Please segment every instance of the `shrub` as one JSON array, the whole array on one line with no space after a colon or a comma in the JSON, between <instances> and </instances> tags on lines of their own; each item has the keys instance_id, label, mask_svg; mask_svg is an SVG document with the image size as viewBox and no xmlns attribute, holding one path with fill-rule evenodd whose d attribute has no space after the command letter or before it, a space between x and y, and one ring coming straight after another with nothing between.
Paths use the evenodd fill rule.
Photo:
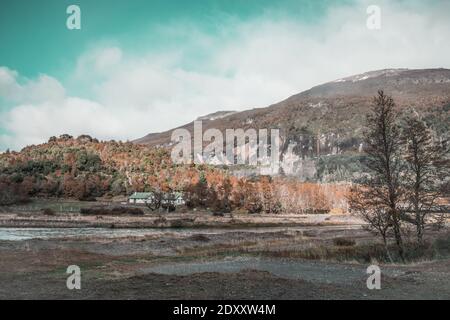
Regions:
<instances>
[{"instance_id":1,"label":"shrub","mask_svg":"<svg viewBox=\"0 0 450 320\"><path fill-rule=\"evenodd\" d=\"M0 183L0 206L4 206L17 204L21 204L29 202L29 197L17 186L19 185L7 186Z\"/></svg>"},{"instance_id":2,"label":"shrub","mask_svg":"<svg viewBox=\"0 0 450 320\"><path fill-rule=\"evenodd\" d=\"M97 206L93 207L87 208L82 208L80 209L80 213L84 215L95 215L99 216L106 215L144 215L144 211L143 210L139 208L127 207L120 206L109 208L111 207L101 206Z\"/></svg>"},{"instance_id":3,"label":"shrub","mask_svg":"<svg viewBox=\"0 0 450 320\"><path fill-rule=\"evenodd\" d=\"M154 220L154 224L158 225L162 225L167 223L167 219L165 217L161 216L158 217L158 218Z\"/></svg>"},{"instance_id":4,"label":"shrub","mask_svg":"<svg viewBox=\"0 0 450 320\"><path fill-rule=\"evenodd\" d=\"M55 214L54 210L53 210L50 208L44 208L42 209L41 210L42 214L49 216L54 216Z\"/></svg>"},{"instance_id":5,"label":"shrub","mask_svg":"<svg viewBox=\"0 0 450 320\"><path fill-rule=\"evenodd\" d=\"M212 213L214 215L212 216L219 217L224 217L224 212L220 212L216 211Z\"/></svg>"},{"instance_id":6,"label":"shrub","mask_svg":"<svg viewBox=\"0 0 450 320\"><path fill-rule=\"evenodd\" d=\"M339 246L354 246L356 244L355 240L347 238L342 237L340 238L334 238L333 241L334 245Z\"/></svg>"},{"instance_id":7,"label":"shrub","mask_svg":"<svg viewBox=\"0 0 450 320\"><path fill-rule=\"evenodd\" d=\"M144 211L143 210L139 208L127 207L115 207L111 209L112 214L115 215L115 214L119 215L123 214L130 215L144 215Z\"/></svg>"},{"instance_id":8,"label":"shrub","mask_svg":"<svg viewBox=\"0 0 450 320\"><path fill-rule=\"evenodd\" d=\"M170 221L170 227L173 228L181 228L185 227L192 226L193 223L195 219L190 218L186 218L184 219L175 219Z\"/></svg>"},{"instance_id":9,"label":"shrub","mask_svg":"<svg viewBox=\"0 0 450 320\"><path fill-rule=\"evenodd\" d=\"M92 196L82 195L77 199L80 201L89 202L93 202L97 201L95 197Z\"/></svg>"},{"instance_id":10,"label":"shrub","mask_svg":"<svg viewBox=\"0 0 450 320\"><path fill-rule=\"evenodd\" d=\"M205 235L201 234L195 234L188 238L190 239L190 240L202 242L207 242L211 240L210 238Z\"/></svg>"}]
</instances>

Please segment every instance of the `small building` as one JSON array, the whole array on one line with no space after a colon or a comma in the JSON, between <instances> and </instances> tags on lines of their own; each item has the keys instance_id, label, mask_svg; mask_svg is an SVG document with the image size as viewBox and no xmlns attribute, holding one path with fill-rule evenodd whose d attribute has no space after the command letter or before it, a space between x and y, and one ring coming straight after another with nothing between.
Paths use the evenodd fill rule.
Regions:
<instances>
[{"instance_id":1,"label":"small building","mask_svg":"<svg viewBox=\"0 0 450 320\"><path fill-rule=\"evenodd\" d=\"M128 197L128 203L133 204L145 204L149 202L153 196L153 193L147 192L134 192L133 194Z\"/></svg>"},{"instance_id":2,"label":"small building","mask_svg":"<svg viewBox=\"0 0 450 320\"><path fill-rule=\"evenodd\" d=\"M146 204L151 202L154 198L154 193L152 192L134 192L133 194L128 197L128 203L131 204ZM164 204L167 203L171 203L176 206L184 205L185 203L184 199L183 194L182 192L170 192L172 193L167 193L163 195L162 203Z\"/></svg>"},{"instance_id":3,"label":"small building","mask_svg":"<svg viewBox=\"0 0 450 320\"><path fill-rule=\"evenodd\" d=\"M182 192L174 192L167 195L166 196L166 202L168 198L169 199L170 199L172 203L176 206L184 205L185 204L184 197Z\"/></svg>"}]
</instances>

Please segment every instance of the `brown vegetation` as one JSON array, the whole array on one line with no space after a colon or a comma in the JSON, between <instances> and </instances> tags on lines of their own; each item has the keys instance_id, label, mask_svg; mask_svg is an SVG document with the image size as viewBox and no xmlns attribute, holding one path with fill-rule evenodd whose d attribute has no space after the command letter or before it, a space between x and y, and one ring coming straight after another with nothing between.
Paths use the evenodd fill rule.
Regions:
<instances>
[{"instance_id":1,"label":"brown vegetation","mask_svg":"<svg viewBox=\"0 0 450 320\"><path fill-rule=\"evenodd\" d=\"M150 207L154 210L160 208L166 201L166 196L182 191L188 208L204 208L219 214L240 211L251 213L323 213L333 209L347 210L345 197L348 186L344 184L327 184L305 183L281 177L275 178L264 176L252 179L234 177L224 170L205 165L174 165L167 150L120 142L100 142L87 136L83 136L76 139L66 135L56 138L51 138L47 144L27 147L20 152L12 152L0 155L0 204L8 205L22 201L30 197L57 197L93 201L96 197L107 196L127 195L135 191L152 191L156 196Z\"/></svg>"},{"instance_id":2,"label":"brown vegetation","mask_svg":"<svg viewBox=\"0 0 450 320\"><path fill-rule=\"evenodd\" d=\"M96 215L100 216L105 215L144 215L144 214L143 210L139 208L127 207L120 206L112 207L102 206L98 206L96 207L86 208L82 208L80 209L80 213L84 215Z\"/></svg>"}]
</instances>

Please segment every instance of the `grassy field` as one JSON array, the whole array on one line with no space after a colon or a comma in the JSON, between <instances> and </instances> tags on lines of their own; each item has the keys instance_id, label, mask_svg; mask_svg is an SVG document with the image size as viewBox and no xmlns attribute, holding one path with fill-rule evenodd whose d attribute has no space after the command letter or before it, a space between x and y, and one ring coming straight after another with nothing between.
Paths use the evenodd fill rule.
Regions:
<instances>
[{"instance_id":1,"label":"grassy field","mask_svg":"<svg viewBox=\"0 0 450 320\"><path fill-rule=\"evenodd\" d=\"M99 237L89 237L11 241L0 241L0 299L10 298L25 299L160 299L282 299L450 299L449 234L432 235L430 250L436 255L416 256L406 264L385 262L377 240L373 235L361 229L356 230L334 229L316 227L306 231L287 229L279 231L252 232L231 230L223 232L185 234L172 230L156 235L132 236L110 239ZM65 284L67 276L66 268L74 263L82 269L82 291L68 291ZM382 290L368 290L366 286L366 267L371 264L378 264L382 270Z\"/></svg>"}]
</instances>

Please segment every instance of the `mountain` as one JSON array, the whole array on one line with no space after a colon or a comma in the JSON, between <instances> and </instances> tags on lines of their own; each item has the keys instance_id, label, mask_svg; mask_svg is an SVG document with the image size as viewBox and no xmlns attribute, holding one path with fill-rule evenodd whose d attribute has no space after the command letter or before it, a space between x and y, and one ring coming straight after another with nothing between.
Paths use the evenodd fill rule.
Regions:
<instances>
[{"instance_id":1,"label":"mountain","mask_svg":"<svg viewBox=\"0 0 450 320\"><path fill-rule=\"evenodd\" d=\"M384 69L343 78L320 85L290 97L285 100L267 107L238 112L219 112L217 117L210 115L202 119L204 131L210 128L215 128L224 132L225 129L272 128L280 129L283 156L287 158L287 153L294 153L294 164L284 170L286 174L295 176L304 180L347 180L354 176L359 170L362 153L361 139L366 115L378 90L382 90L393 97L399 110L409 110L421 114L423 118L434 130L439 137L448 136L450 119L450 69ZM171 146L171 134L173 130L150 134L133 142L152 146ZM193 121L181 127L193 132ZM294 146L290 150L289 145ZM292 155L288 158L292 160Z\"/></svg>"},{"instance_id":2,"label":"mountain","mask_svg":"<svg viewBox=\"0 0 450 320\"><path fill-rule=\"evenodd\" d=\"M226 117L235 113L237 113L237 111L219 111L207 115L205 116L201 116L196 119L197 120L205 121L206 120L215 120L220 119Z\"/></svg>"},{"instance_id":3,"label":"mountain","mask_svg":"<svg viewBox=\"0 0 450 320\"><path fill-rule=\"evenodd\" d=\"M433 128L438 138L447 138L449 134L450 114L450 70L441 69L419 70L392 69L372 72L337 80L315 87L268 107L240 112L230 111L216 112L200 118L203 122L203 129L214 128L221 129L278 128L282 137L281 170L271 172L262 166L236 165L231 166L197 165L181 165L173 163L169 152L171 131L152 134L134 142L99 141L87 135L76 138L66 134L56 137L51 137L47 143L29 146L18 152L0 153L0 206L24 201L31 196L76 198L83 200L106 196L123 196L134 191L157 190L184 190L193 197L204 195L195 201L204 207L208 196L210 202L219 207L233 201L235 207L255 212L254 204L263 198L266 203L267 192L274 199L282 199L282 207L288 212L304 212L306 203L318 202L306 210L322 210L344 206L345 184L331 184L297 183L303 181L335 182L351 180L364 172L362 165L365 160L361 138L366 114L371 106L373 97L381 89L393 96L402 114L409 108L422 115L424 120ZM305 199L309 197L311 201L299 202L295 210L291 206L289 199ZM182 127L193 131L193 122ZM269 212L278 206L267 205ZM270 179L266 174L281 175ZM320 207L319 203L326 203L326 207ZM243 176L251 179L238 179Z\"/></svg>"}]
</instances>

